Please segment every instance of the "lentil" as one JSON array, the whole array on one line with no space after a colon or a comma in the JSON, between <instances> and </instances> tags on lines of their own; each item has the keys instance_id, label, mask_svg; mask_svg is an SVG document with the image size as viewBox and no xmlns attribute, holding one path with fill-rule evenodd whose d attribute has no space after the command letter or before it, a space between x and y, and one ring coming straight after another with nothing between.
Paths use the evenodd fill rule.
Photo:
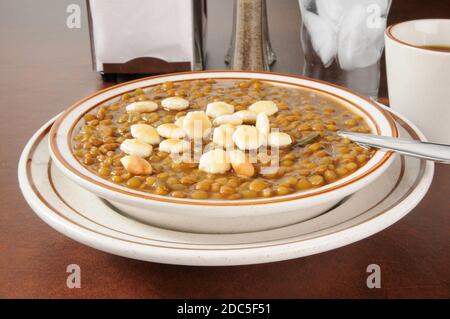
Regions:
<instances>
[{"instance_id":1,"label":"lentil","mask_svg":"<svg viewBox=\"0 0 450 319\"><path fill-rule=\"evenodd\" d=\"M180 82L169 82L144 89L140 88L124 94L107 105L103 105L83 116L80 130L74 134L73 145L73 153L80 162L94 173L115 183L154 194L179 198L232 200L279 196L303 191L332 183L348 175L367 163L373 155L373 150L364 148L336 135L335 131L342 130L361 132L371 132L363 118L352 113L333 99L320 94L311 95L309 91L290 87L279 87L260 80L220 80L206 79ZM153 153L146 160L153 166L153 174L149 176L133 176L124 169L120 161L125 154L120 151L120 144L126 139L131 138L130 126L137 123L147 124L156 127L164 123L171 123L193 110L204 110L207 104L213 101L222 101L234 105L235 111L246 110L250 105L259 100L273 100L278 106L278 112L269 117L270 126L290 134L294 141L290 147L279 150L280 167L272 172L260 174L261 167L270 164L270 151L256 154L257 162L253 164L247 163L245 167L238 167L220 175L208 174L198 169L198 163L175 162L168 153L159 151L158 146L154 145ZM133 114L126 113L126 106L132 102L149 100L159 104L161 100L169 96L180 96L190 101L190 109L179 111L164 110L161 106L153 112ZM304 143L295 143L308 136L315 136L311 140Z\"/></svg>"}]
</instances>

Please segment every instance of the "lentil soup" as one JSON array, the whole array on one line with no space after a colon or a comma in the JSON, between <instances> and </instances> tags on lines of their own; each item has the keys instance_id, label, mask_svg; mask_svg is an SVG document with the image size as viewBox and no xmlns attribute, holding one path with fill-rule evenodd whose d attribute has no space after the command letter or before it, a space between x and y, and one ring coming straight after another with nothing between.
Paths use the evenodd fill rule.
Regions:
<instances>
[{"instance_id":1,"label":"lentil soup","mask_svg":"<svg viewBox=\"0 0 450 319\"><path fill-rule=\"evenodd\" d=\"M334 133L338 130L366 133L372 131L362 117L350 111L336 100L322 93L292 86L281 86L257 80L206 79L166 83L124 94L84 115L80 128L75 132L72 143L73 153L81 164L97 175L114 183L153 194L179 198L230 200L273 197L300 192L330 184L352 173L367 163L374 153L374 149L366 149ZM196 156L194 146L199 139L202 147L202 154ZM199 132L193 125L194 120L202 124ZM272 161L276 152L277 166L273 168ZM185 156L186 151L194 149L193 156Z\"/></svg>"}]
</instances>

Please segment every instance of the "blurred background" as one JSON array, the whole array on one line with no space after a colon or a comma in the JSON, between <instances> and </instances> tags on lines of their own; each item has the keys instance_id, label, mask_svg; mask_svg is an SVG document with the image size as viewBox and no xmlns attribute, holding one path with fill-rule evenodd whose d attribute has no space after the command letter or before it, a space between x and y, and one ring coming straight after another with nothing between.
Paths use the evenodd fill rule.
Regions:
<instances>
[{"instance_id":1,"label":"blurred background","mask_svg":"<svg viewBox=\"0 0 450 319\"><path fill-rule=\"evenodd\" d=\"M0 92L2 96L18 85L22 86L24 90L40 90L35 81L39 76L39 81L55 85L45 85L53 91L47 93L54 96L56 102L64 105L98 89L102 85L97 74L91 71L92 67L86 5L86 0L0 0L0 41L1 45L0 58ZM303 54L300 43L300 28L301 22L298 0L267 0L267 6L269 29L272 46L277 55L277 61L271 67L271 71L295 74L302 74ZM207 18L206 69L225 69L224 57L229 45L233 21L233 0L207 0L208 20ZM388 21L388 25L400 21L421 18L429 18L448 17L449 2L437 0L427 1L425 5L423 0L393 0ZM66 9L69 4L79 4L82 11L81 29L69 29L66 25L67 14ZM72 87L69 96L59 93L63 89L62 82ZM382 77L380 91L380 96L387 96L385 81ZM381 73L384 78L384 68ZM79 87L79 91L73 88Z\"/></svg>"}]
</instances>

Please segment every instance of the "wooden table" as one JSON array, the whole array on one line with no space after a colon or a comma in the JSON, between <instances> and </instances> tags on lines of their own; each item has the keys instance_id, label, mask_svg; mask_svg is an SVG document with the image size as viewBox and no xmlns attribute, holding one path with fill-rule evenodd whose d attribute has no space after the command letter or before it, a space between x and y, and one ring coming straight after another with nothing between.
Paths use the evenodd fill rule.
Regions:
<instances>
[{"instance_id":1,"label":"wooden table","mask_svg":"<svg viewBox=\"0 0 450 319\"><path fill-rule=\"evenodd\" d=\"M20 0L12 1L0 0L0 123L1 128L0 159L0 297L145 297L158 298L221 297L290 298L313 297L428 297L450 297L450 202L449 198L450 170L448 166L437 165L434 182L427 196L411 213L391 227L369 238L343 248L304 258L262 265L233 267L185 267L143 262L115 256L84 246L56 232L37 217L22 198L17 181L17 162L22 149L32 133L51 117L64 109L73 102L110 84L104 84L98 75L92 72L86 18L80 30L66 29L66 6L71 3L81 3L85 12L83 0ZM271 39L278 56L274 71L300 74L302 57L299 39L299 16L297 0L268 0ZM232 1L210 0L209 8L208 68L224 68L223 57L230 37ZM450 8L449 1L394 0L389 22L428 17L449 18ZM80 264L82 272L82 289L67 289L66 284L66 266L73 263ZM382 273L382 289L368 289L366 285L366 266L373 263L380 264ZM382 79L382 95L386 95L386 83Z\"/></svg>"}]
</instances>

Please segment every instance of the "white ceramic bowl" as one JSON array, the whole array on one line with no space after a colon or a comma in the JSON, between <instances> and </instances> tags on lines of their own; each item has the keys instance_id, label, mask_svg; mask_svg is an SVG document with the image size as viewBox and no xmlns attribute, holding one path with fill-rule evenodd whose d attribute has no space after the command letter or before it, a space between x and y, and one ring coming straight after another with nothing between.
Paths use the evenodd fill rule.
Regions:
<instances>
[{"instance_id":1,"label":"white ceramic bowl","mask_svg":"<svg viewBox=\"0 0 450 319\"><path fill-rule=\"evenodd\" d=\"M393 154L389 152L377 151L368 163L350 175L326 186L300 193L264 199L240 200L205 200L179 199L155 195L117 185L96 175L81 165L72 153L71 140L80 125L79 119L87 112L98 106L115 99L127 92L140 88L148 87L168 81L180 81L211 78L230 79L250 79L255 78L278 85L288 85L305 88L319 93L332 96L349 109L365 119L375 134L387 136L397 136L397 132L393 119L375 103L342 88L323 82L306 78L272 73L266 73L231 71L207 71L180 73L146 78L114 86L94 94L74 104L60 116L51 129L49 140L51 156L57 166L66 176L88 190L103 198L126 214L147 223L166 228L191 232L212 233L234 233L264 230L293 224L316 216L324 212L349 195L368 185L383 173L393 161Z\"/></svg>"}]
</instances>

